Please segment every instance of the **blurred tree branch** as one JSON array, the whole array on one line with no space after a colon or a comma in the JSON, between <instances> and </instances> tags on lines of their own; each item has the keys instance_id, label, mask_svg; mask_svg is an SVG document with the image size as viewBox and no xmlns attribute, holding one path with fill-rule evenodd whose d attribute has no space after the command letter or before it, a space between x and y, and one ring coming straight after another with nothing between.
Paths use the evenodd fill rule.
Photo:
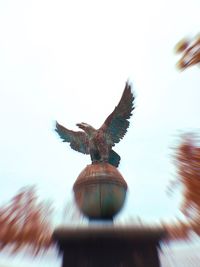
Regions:
<instances>
[{"instance_id":1,"label":"blurred tree branch","mask_svg":"<svg viewBox=\"0 0 200 267\"><path fill-rule=\"evenodd\" d=\"M184 70L189 67L196 65L200 63L200 35L197 35L193 40L185 39L181 40L176 46L175 49L176 53L182 53L182 57L180 59L177 63L177 67L181 70Z\"/></svg>"},{"instance_id":2,"label":"blurred tree branch","mask_svg":"<svg viewBox=\"0 0 200 267\"><path fill-rule=\"evenodd\" d=\"M186 216L187 222L179 220L175 223L168 224L162 223L168 234L168 240L179 239L188 239L190 231L194 232L198 235L200 235L200 140L198 136L194 134L186 134L182 136L181 141L179 145L175 150L175 162L177 169L178 177L178 181L183 187L183 200L182 204L180 208L181 212Z\"/></svg>"},{"instance_id":3,"label":"blurred tree branch","mask_svg":"<svg viewBox=\"0 0 200 267\"><path fill-rule=\"evenodd\" d=\"M39 202L36 193L35 187L26 187L21 189L19 193L12 198L10 202L0 208L0 250L10 245L13 248L13 252L17 251L22 248L29 247L35 255L42 250L47 250L52 244L51 236L53 231L51 222L52 208L50 204L46 202Z\"/></svg>"}]
</instances>

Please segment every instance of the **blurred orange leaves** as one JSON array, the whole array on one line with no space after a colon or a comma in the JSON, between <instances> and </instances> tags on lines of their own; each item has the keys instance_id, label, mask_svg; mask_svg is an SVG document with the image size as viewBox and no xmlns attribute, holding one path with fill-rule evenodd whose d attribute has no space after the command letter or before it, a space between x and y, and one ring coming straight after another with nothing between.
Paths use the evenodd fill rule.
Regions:
<instances>
[{"instance_id":1,"label":"blurred orange leaves","mask_svg":"<svg viewBox=\"0 0 200 267\"><path fill-rule=\"evenodd\" d=\"M51 224L51 216L52 210L50 204L43 202L39 202L34 187L25 187L15 196L12 199L7 205L0 207L0 250L7 246L11 245L13 249L13 252L26 247L30 247L35 256L39 251L48 249L52 243L51 237L53 232Z\"/></svg>"},{"instance_id":2,"label":"blurred orange leaves","mask_svg":"<svg viewBox=\"0 0 200 267\"><path fill-rule=\"evenodd\" d=\"M176 53L182 53L182 57L180 59L177 63L177 67L181 70L183 70L189 67L200 63L200 35L198 35L192 41L187 39L184 39L182 40L176 45L175 50Z\"/></svg>"},{"instance_id":3,"label":"blurred orange leaves","mask_svg":"<svg viewBox=\"0 0 200 267\"><path fill-rule=\"evenodd\" d=\"M187 240L189 233L191 230L200 236L200 141L197 135L192 134L188 134L183 136L179 146L175 149L175 163L177 168L178 176L178 182L182 185L183 189L183 201L180 209L189 222L185 223L180 220L176 223L166 224L162 223L168 234L168 240L179 239Z\"/></svg>"}]
</instances>

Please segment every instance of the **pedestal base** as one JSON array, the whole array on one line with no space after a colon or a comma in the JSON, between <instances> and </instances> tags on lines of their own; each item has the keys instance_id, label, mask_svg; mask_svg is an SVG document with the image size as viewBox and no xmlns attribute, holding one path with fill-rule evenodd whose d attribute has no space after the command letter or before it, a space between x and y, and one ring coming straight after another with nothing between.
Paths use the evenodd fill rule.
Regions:
<instances>
[{"instance_id":1,"label":"pedestal base","mask_svg":"<svg viewBox=\"0 0 200 267\"><path fill-rule=\"evenodd\" d=\"M159 247L159 241L164 235L163 229L157 229L138 227L132 227L100 226L96 227L90 226L89 227L69 228L70 227L56 229L53 236L58 245L60 250L63 254L63 260L62 267L158 267L160 266L157 248Z\"/></svg>"}]
</instances>

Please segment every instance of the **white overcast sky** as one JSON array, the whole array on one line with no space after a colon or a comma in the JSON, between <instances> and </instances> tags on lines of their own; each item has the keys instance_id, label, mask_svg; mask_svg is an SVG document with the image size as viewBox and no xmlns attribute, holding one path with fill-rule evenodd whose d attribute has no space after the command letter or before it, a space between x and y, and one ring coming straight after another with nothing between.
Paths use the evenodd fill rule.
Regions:
<instances>
[{"instance_id":1,"label":"white overcast sky","mask_svg":"<svg viewBox=\"0 0 200 267\"><path fill-rule=\"evenodd\" d=\"M52 0L0 0L0 120L1 124L0 153L0 200L3 204L12 197L18 189L26 185L37 184L42 199L50 199L54 201L54 205L57 210L62 209L65 202L71 198L71 192L74 181L83 168L91 162L89 157L71 150L68 144L63 144L54 131L55 119L70 129L77 130L75 123L84 121L98 128L118 103L127 79L131 80L136 97L136 108L127 134L122 141L115 149L121 157L120 171L129 185L129 193L124 211L120 214L121 218L138 215L145 220L153 221L172 218L177 214L178 196L170 199L166 194L166 188L170 180L174 178L174 171L171 154L174 152L169 148L175 145L180 132L189 131L198 131L200 110L199 99L200 69L195 67L181 73L175 67L178 56L174 54L174 46L184 36L194 37L200 30L200 0L166 0L98 1L86 0L82 1Z\"/></svg>"}]
</instances>

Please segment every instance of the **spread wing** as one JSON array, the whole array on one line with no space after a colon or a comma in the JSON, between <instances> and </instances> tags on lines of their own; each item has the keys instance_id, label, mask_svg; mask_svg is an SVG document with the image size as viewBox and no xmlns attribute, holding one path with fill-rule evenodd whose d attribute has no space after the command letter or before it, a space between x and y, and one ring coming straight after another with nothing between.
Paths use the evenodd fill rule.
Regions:
<instances>
[{"instance_id":1,"label":"spread wing","mask_svg":"<svg viewBox=\"0 0 200 267\"><path fill-rule=\"evenodd\" d=\"M55 130L59 135L63 142L68 142L70 143L70 147L75 150L84 154L89 154L89 142L85 132L81 131L75 131L69 130L61 125L57 122L56 121L56 126Z\"/></svg>"},{"instance_id":2,"label":"spread wing","mask_svg":"<svg viewBox=\"0 0 200 267\"><path fill-rule=\"evenodd\" d=\"M104 123L99 130L104 132L105 135L107 139L107 142L113 145L118 142L123 138L126 133L129 126L129 121L127 120L131 117L132 113L131 113L134 108L134 100L135 98L131 89L131 85L127 82L123 93L120 101L113 111L107 118Z\"/></svg>"}]
</instances>

